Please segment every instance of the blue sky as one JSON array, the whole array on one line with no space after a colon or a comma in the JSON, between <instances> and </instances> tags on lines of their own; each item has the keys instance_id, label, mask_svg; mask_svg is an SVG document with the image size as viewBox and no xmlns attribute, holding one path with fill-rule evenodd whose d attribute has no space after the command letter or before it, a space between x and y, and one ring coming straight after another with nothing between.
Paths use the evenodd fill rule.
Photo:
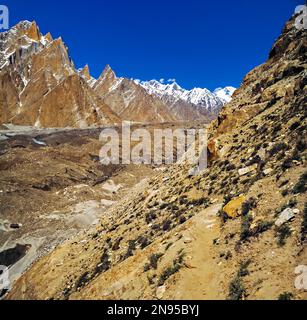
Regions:
<instances>
[{"instance_id":1,"label":"blue sky","mask_svg":"<svg viewBox=\"0 0 307 320\"><path fill-rule=\"evenodd\" d=\"M238 87L246 73L266 60L270 49L274 41L279 35L287 19L293 14L295 7L305 1L287 0L259 0L255 1L223 0L216 1L196 0L128 0L46 1L29 0L25 1L5 0L1 4L6 4L10 10L10 26L21 20L36 20L43 34L50 31L54 37L62 36L77 67L89 64L92 74L97 78L106 64L110 64L118 76L143 80L175 78L180 85L188 89L195 87L206 87L211 90L221 86L231 85Z\"/></svg>"}]
</instances>

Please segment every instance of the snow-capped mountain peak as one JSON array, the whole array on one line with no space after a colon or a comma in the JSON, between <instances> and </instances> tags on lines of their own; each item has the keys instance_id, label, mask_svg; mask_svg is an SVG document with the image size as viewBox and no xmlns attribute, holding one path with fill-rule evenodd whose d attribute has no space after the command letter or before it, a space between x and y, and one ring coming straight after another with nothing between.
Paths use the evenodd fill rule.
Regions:
<instances>
[{"instance_id":1,"label":"snow-capped mountain peak","mask_svg":"<svg viewBox=\"0 0 307 320\"><path fill-rule=\"evenodd\" d=\"M195 106L204 108L212 112L213 111L218 110L226 103L230 101L235 88L231 87L219 88L212 92L205 88L194 88L190 90L187 90L183 88L174 81L169 81L166 83L162 81L155 80L145 81L136 80L135 82L145 88L149 94L157 96L165 101L171 101L172 103L176 102L181 101L195 105Z\"/></svg>"},{"instance_id":2,"label":"snow-capped mountain peak","mask_svg":"<svg viewBox=\"0 0 307 320\"><path fill-rule=\"evenodd\" d=\"M236 88L235 88L231 86L227 86L223 88L218 88L214 90L214 94L218 96L220 98L226 101L227 103L231 101L233 93L235 92Z\"/></svg>"}]
</instances>

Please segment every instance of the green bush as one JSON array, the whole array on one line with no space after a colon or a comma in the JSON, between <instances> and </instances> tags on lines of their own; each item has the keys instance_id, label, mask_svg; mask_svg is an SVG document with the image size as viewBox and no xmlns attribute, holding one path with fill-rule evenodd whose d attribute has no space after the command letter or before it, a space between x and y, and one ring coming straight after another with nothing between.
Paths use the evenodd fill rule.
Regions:
<instances>
[{"instance_id":1,"label":"green bush","mask_svg":"<svg viewBox=\"0 0 307 320\"><path fill-rule=\"evenodd\" d=\"M244 296L246 294L246 290L242 282L242 277L246 277L249 273L248 268L251 263L251 260L246 260L248 261L242 262L240 264L239 269L234 279L230 282L229 286L229 290L228 299L231 300L241 300Z\"/></svg>"},{"instance_id":2,"label":"green bush","mask_svg":"<svg viewBox=\"0 0 307 320\"><path fill-rule=\"evenodd\" d=\"M242 216L241 232L240 237L241 240L246 240L250 235L250 227L253 219L252 218L249 214Z\"/></svg>"},{"instance_id":3,"label":"green bush","mask_svg":"<svg viewBox=\"0 0 307 320\"><path fill-rule=\"evenodd\" d=\"M236 276L231 282L229 286L229 292L228 299L231 300L242 300L242 299L246 292L246 290L242 282L240 277Z\"/></svg>"},{"instance_id":4,"label":"green bush","mask_svg":"<svg viewBox=\"0 0 307 320\"><path fill-rule=\"evenodd\" d=\"M158 283L159 286L162 286L168 278L169 278L174 274L178 272L181 268L183 264L184 260L185 253L182 252L182 250L178 252L178 256L179 255L173 262L172 266L166 268L160 276Z\"/></svg>"},{"instance_id":5,"label":"green bush","mask_svg":"<svg viewBox=\"0 0 307 320\"><path fill-rule=\"evenodd\" d=\"M270 150L269 152L270 156L273 156L283 150L287 149L287 144L283 142L282 142L275 144Z\"/></svg>"},{"instance_id":6,"label":"green bush","mask_svg":"<svg viewBox=\"0 0 307 320\"><path fill-rule=\"evenodd\" d=\"M295 194L304 193L306 190L306 184L307 176L307 172L303 173L305 174L302 174L300 178L299 179L299 180L295 186L294 185L293 192Z\"/></svg>"},{"instance_id":7,"label":"green bush","mask_svg":"<svg viewBox=\"0 0 307 320\"><path fill-rule=\"evenodd\" d=\"M283 301L287 300L291 300L293 298L293 294L289 292L285 292L281 294L280 294L278 298L278 300L283 300Z\"/></svg>"},{"instance_id":8,"label":"green bush","mask_svg":"<svg viewBox=\"0 0 307 320\"><path fill-rule=\"evenodd\" d=\"M285 224L282 225L276 229L277 243L280 246L284 246L286 242L285 240L289 237L291 236L292 232L289 226Z\"/></svg>"}]
</instances>

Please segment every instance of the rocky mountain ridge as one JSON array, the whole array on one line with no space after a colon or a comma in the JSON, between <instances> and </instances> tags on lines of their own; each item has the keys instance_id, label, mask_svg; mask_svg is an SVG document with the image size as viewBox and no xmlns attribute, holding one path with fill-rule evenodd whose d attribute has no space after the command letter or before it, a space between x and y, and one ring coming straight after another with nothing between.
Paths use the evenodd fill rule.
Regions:
<instances>
[{"instance_id":1,"label":"rocky mountain ridge","mask_svg":"<svg viewBox=\"0 0 307 320\"><path fill-rule=\"evenodd\" d=\"M207 112L213 115L215 114L217 115L223 105L231 101L231 97L236 88L230 87L216 89L212 94L208 89L204 88L194 88L190 90L186 90L181 87L174 81L170 82L166 84L164 82L162 83L156 80L149 81L137 82L146 89L149 94L155 95L161 98L166 104L171 105L170 109L174 108L175 104L185 103L189 104L199 111L201 110L200 108L204 109L204 112Z\"/></svg>"},{"instance_id":2,"label":"rocky mountain ridge","mask_svg":"<svg viewBox=\"0 0 307 320\"><path fill-rule=\"evenodd\" d=\"M53 39L49 32L43 37L36 22L22 21L8 31L0 34L0 122L41 127L75 127L80 128L119 123L120 120L138 122L172 122L196 120L210 121L215 117L226 100L205 89L194 89L190 92L181 88L177 85L172 92L165 90L164 94L152 93L149 84L153 82L141 83L128 79L116 77L114 72L108 65L98 79L92 78L88 65L78 71L69 56L68 49L61 38Z\"/></svg>"},{"instance_id":3,"label":"rocky mountain ridge","mask_svg":"<svg viewBox=\"0 0 307 320\"><path fill-rule=\"evenodd\" d=\"M70 59L67 48L61 38L53 40L50 34L43 36L35 22L23 21L8 31L1 34L0 39L1 52L0 57L1 64L0 77L0 122L43 127L85 127L93 125L113 124L120 121L118 117L93 91L87 83L76 71L73 63Z\"/></svg>"}]
</instances>

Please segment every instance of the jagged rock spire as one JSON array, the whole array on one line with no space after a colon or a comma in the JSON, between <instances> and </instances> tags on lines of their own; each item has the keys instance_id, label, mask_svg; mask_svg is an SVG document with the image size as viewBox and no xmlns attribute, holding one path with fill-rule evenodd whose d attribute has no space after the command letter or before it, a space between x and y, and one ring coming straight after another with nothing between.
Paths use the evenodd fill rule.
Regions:
<instances>
[{"instance_id":1,"label":"jagged rock spire","mask_svg":"<svg viewBox=\"0 0 307 320\"><path fill-rule=\"evenodd\" d=\"M37 25L35 21L34 20L31 24L31 25L27 31L26 34L29 38L35 41L39 41L41 38L41 34Z\"/></svg>"},{"instance_id":2,"label":"jagged rock spire","mask_svg":"<svg viewBox=\"0 0 307 320\"><path fill-rule=\"evenodd\" d=\"M81 71L80 74L86 78L88 80L92 79L91 78L90 72L88 64L87 63Z\"/></svg>"}]
</instances>

